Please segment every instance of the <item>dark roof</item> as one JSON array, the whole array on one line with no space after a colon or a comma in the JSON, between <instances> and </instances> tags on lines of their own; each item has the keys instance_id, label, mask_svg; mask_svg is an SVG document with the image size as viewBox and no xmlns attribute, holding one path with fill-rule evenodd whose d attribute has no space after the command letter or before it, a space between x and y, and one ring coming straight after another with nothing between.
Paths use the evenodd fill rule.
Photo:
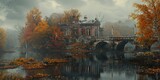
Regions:
<instances>
[{"instance_id":1,"label":"dark roof","mask_svg":"<svg viewBox=\"0 0 160 80\"><path fill-rule=\"evenodd\" d=\"M77 24L74 25L80 25L81 27L84 26L100 26L100 22L98 21L94 21L96 22L88 22L84 23L80 22ZM61 27L64 28L65 27L69 27L69 25L65 23L64 23L57 24ZM73 22L73 24L74 24L74 23Z\"/></svg>"}]
</instances>

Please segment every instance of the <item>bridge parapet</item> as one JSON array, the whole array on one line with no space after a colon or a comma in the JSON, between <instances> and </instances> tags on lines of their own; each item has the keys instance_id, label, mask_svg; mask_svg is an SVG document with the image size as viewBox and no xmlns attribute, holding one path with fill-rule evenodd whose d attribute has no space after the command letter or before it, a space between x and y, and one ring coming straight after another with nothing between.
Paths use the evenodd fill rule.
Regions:
<instances>
[{"instance_id":1,"label":"bridge parapet","mask_svg":"<svg viewBox=\"0 0 160 80\"><path fill-rule=\"evenodd\" d=\"M130 41L134 41L136 37L132 36L127 37L129 36L123 36L121 37L109 37L101 39L97 39L97 41L121 41L125 40Z\"/></svg>"},{"instance_id":2,"label":"bridge parapet","mask_svg":"<svg viewBox=\"0 0 160 80\"><path fill-rule=\"evenodd\" d=\"M109 40L112 41L121 41L125 40L130 41L134 41L135 39L135 37L131 37L133 36L129 37L109 37Z\"/></svg>"}]
</instances>

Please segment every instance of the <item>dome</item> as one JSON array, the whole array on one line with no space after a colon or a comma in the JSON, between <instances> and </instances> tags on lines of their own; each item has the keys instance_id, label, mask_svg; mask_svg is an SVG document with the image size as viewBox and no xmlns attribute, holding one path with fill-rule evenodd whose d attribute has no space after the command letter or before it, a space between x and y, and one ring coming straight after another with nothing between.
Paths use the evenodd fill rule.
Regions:
<instances>
[{"instance_id":1,"label":"dome","mask_svg":"<svg viewBox=\"0 0 160 80\"><path fill-rule=\"evenodd\" d=\"M124 47L124 52L133 52L135 50L136 46L130 42L128 42Z\"/></svg>"}]
</instances>

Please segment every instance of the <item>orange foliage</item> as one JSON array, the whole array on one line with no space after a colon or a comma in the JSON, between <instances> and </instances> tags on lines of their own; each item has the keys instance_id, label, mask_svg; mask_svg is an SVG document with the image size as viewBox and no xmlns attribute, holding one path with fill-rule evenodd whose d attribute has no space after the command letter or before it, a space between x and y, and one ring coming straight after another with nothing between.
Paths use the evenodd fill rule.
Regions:
<instances>
[{"instance_id":1,"label":"orange foliage","mask_svg":"<svg viewBox=\"0 0 160 80\"><path fill-rule=\"evenodd\" d=\"M63 33L60 28L61 27L54 26L56 27L53 27L52 35L53 34L54 35L53 38L55 40L62 40L63 34Z\"/></svg>"},{"instance_id":2,"label":"orange foliage","mask_svg":"<svg viewBox=\"0 0 160 80\"><path fill-rule=\"evenodd\" d=\"M52 48L60 49L64 48L64 38L63 33L60 28L60 27L55 26L50 30L52 30L51 33L52 34L50 38L51 38L51 40L50 44L47 44Z\"/></svg>"},{"instance_id":3,"label":"orange foliage","mask_svg":"<svg viewBox=\"0 0 160 80\"><path fill-rule=\"evenodd\" d=\"M54 59L48 58L44 58L44 62L47 62L49 64L60 63L64 63L68 62L68 60L62 59Z\"/></svg>"},{"instance_id":4,"label":"orange foliage","mask_svg":"<svg viewBox=\"0 0 160 80\"><path fill-rule=\"evenodd\" d=\"M32 46L38 49L44 48L48 45L47 41L48 43L50 35L47 34L51 34L51 31L46 21L42 19L35 28L33 33L31 37L33 39L30 41L32 44Z\"/></svg>"},{"instance_id":5,"label":"orange foliage","mask_svg":"<svg viewBox=\"0 0 160 80\"><path fill-rule=\"evenodd\" d=\"M35 60L32 58L19 58L15 60L10 63L12 65L16 65L24 67L26 69L39 69L44 68L47 66L41 62L39 62Z\"/></svg>"},{"instance_id":6,"label":"orange foliage","mask_svg":"<svg viewBox=\"0 0 160 80\"><path fill-rule=\"evenodd\" d=\"M26 25L23 30L21 37L21 42L23 47L26 48L25 46L27 46L27 48L34 49L40 49L40 50L45 48L46 49L50 49L55 48L57 49L66 47L64 45L64 38L63 31L62 31L60 26L59 28L59 23L64 22L62 23L68 24L72 23L74 21L79 21L80 14L78 10L74 9L69 10L64 12L64 15L56 17L51 16L51 17L44 19L41 17L41 13L38 8L34 8L28 13L26 19L27 17ZM66 36L64 37L68 37L68 38L70 37Z\"/></svg>"},{"instance_id":7,"label":"orange foliage","mask_svg":"<svg viewBox=\"0 0 160 80\"><path fill-rule=\"evenodd\" d=\"M41 14L42 13L38 10L40 9L34 8L27 14L27 18L26 16L27 20L26 25L24 29L23 30L21 37L21 42L24 43L29 43L32 38L32 34L33 34L35 28L41 20L42 19Z\"/></svg>"},{"instance_id":8,"label":"orange foliage","mask_svg":"<svg viewBox=\"0 0 160 80\"><path fill-rule=\"evenodd\" d=\"M48 25L46 21L44 20L42 20L42 21L38 23L38 24L34 30L35 32L39 33L46 32L48 28Z\"/></svg>"},{"instance_id":9,"label":"orange foliage","mask_svg":"<svg viewBox=\"0 0 160 80\"><path fill-rule=\"evenodd\" d=\"M140 4L136 3L135 2L134 7L136 7L136 8L135 12L131 14L131 17L136 20L137 20L138 36L138 37L137 41L141 43L143 44L141 45L145 45L148 46L152 44L153 43L153 39L154 35L156 35L160 36L159 33L160 35L160 31L158 31L158 29L160 30L160 15L158 15L160 12L160 1L158 0L142 0L143 4Z\"/></svg>"}]
</instances>

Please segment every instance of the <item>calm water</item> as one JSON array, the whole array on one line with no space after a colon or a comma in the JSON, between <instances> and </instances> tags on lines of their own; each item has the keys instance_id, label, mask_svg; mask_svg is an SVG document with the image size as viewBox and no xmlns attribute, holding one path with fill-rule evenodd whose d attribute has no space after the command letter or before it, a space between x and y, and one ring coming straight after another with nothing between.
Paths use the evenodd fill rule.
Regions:
<instances>
[{"instance_id":1,"label":"calm water","mask_svg":"<svg viewBox=\"0 0 160 80\"><path fill-rule=\"evenodd\" d=\"M51 66L46 69L28 70L24 70L23 67L19 67L14 69L10 69L4 70L10 73L17 73L21 74L21 76L25 77L31 75L33 75L37 73L45 73L50 75L50 77L40 79L40 80L75 80L157 80L153 78L155 77L154 76L142 75L136 73L138 66L124 62L115 60L111 60L100 62L102 61L92 61L86 60L88 61L79 62L75 62L63 64L59 64ZM1 60L3 59L7 60L7 57L8 59L9 60L14 59L20 56L21 54L17 52L13 52L15 53L6 53L6 54L1 56ZM39 80L39 79L35 79L35 80ZM9 56L11 57L8 58L8 56Z\"/></svg>"}]
</instances>

